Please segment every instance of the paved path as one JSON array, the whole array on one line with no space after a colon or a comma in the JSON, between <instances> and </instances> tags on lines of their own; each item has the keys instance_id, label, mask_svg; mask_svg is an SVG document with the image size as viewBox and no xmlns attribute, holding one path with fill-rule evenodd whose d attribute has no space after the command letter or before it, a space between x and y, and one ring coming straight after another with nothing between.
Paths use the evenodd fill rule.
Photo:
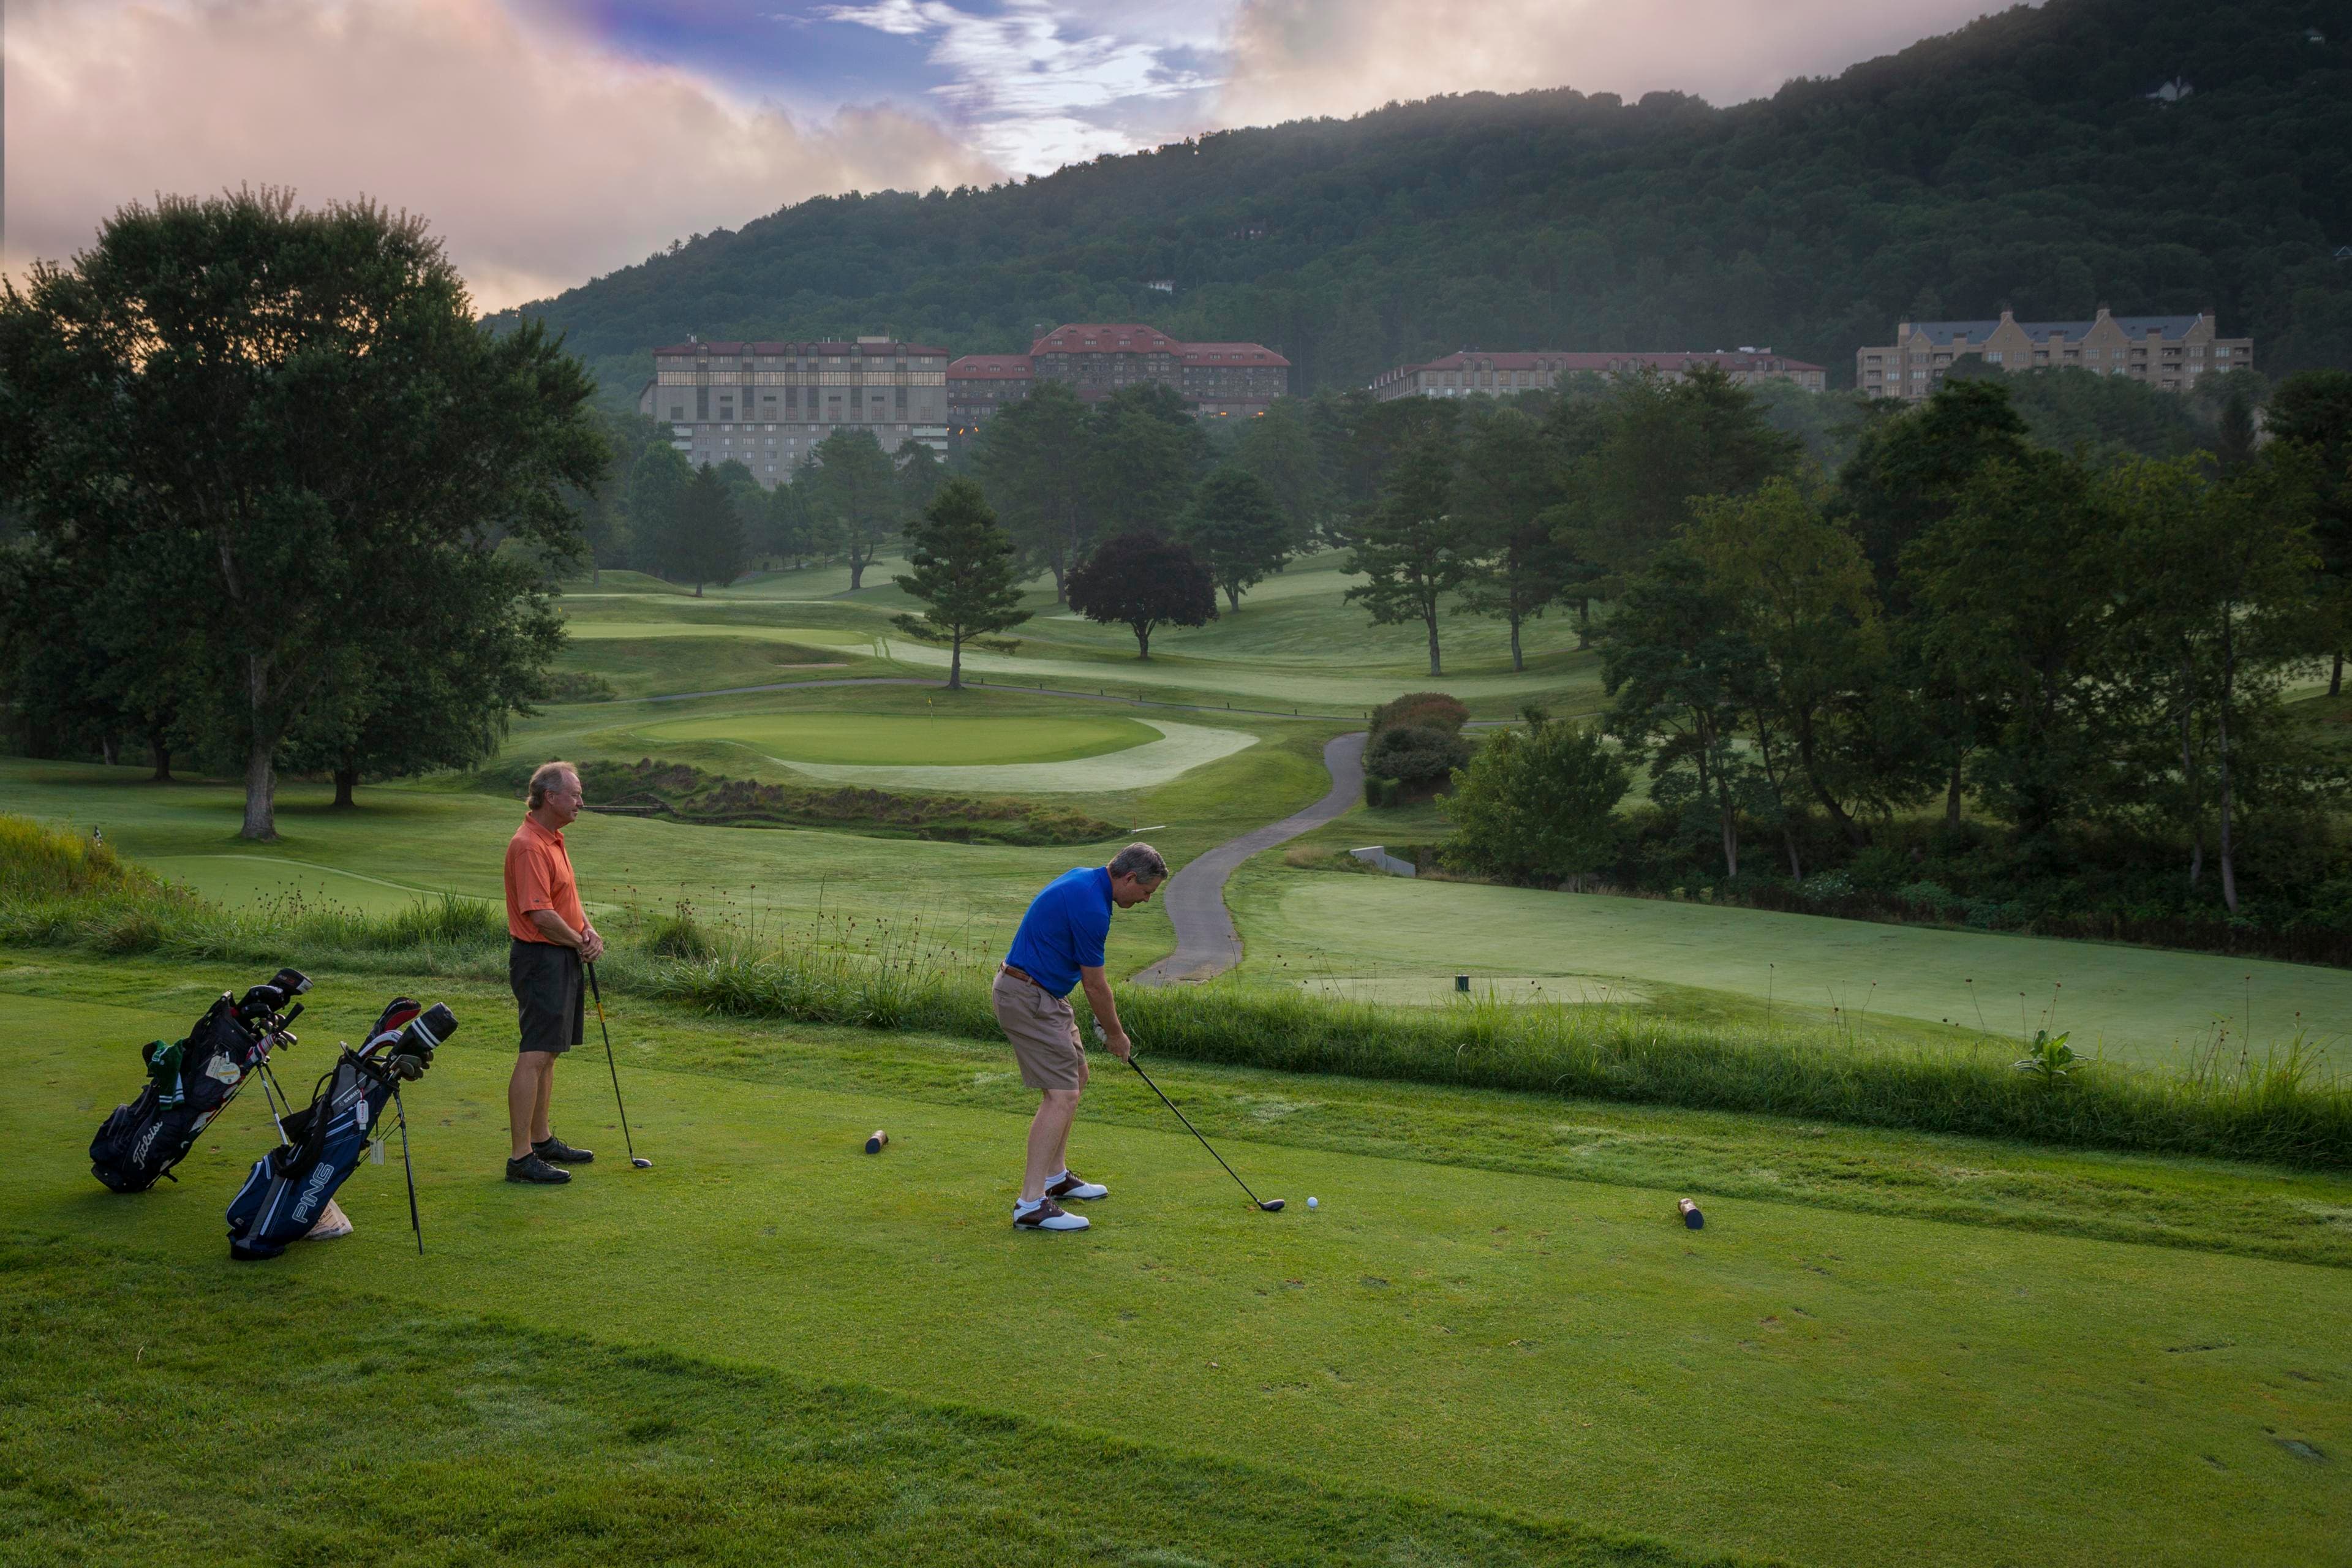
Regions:
<instances>
[{"instance_id":1,"label":"paved path","mask_svg":"<svg viewBox=\"0 0 2352 1568\"><path fill-rule=\"evenodd\" d=\"M1355 732L1334 738L1325 748L1324 760L1333 785L1322 800L1297 814L1213 847L1195 858L1172 878L1160 898L1179 940L1176 952L1135 976L1135 984L1151 985L1205 980L1234 967L1242 959L1242 944L1223 900L1223 889L1233 871L1252 856L1337 819L1362 797L1364 732ZM945 682L905 678L835 678L625 700L657 702L809 688L866 686L943 686ZM1132 705L1209 712L1235 711L1274 716L1331 719L1340 715L1286 715L1261 710L1222 708L989 682L990 689Z\"/></svg>"},{"instance_id":2,"label":"paved path","mask_svg":"<svg viewBox=\"0 0 2352 1568\"><path fill-rule=\"evenodd\" d=\"M1357 732L1336 737L1324 749L1324 761L1333 781L1330 792L1321 801L1290 816L1222 844L1197 857L1172 878L1160 897L1178 937L1177 952L1135 976L1136 984L1159 984L1205 980L1234 966L1242 957L1242 944L1223 900L1223 889L1233 871L1254 855L1335 820L1362 798L1362 754L1367 736Z\"/></svg>"}]
</instances>

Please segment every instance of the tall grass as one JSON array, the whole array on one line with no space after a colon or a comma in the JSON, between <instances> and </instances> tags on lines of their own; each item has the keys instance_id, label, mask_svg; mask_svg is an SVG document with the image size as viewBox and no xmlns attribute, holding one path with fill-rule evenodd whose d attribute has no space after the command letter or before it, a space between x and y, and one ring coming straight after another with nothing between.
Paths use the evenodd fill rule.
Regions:
<instances>
[{"instance_id":1,"label":"tall grass","mask_svg":"<svg viewBox=\"0 0 2352 1568\"><path fill-rule=\"evenodd\" d=\"M2352 1167L2352 1090L2305 1036L2259 1051L2218 1036L2185 1072L2144 1070L2105 1061L2052 1084L2014 1071L2015 1042L1993 1039L1927 1046L1873 1040L1852 1027L1724 1024L1683 1018L1643 1005L1529 1004L1475 997L1441 1007L1395 1006L1229 982L1123 992L1119 1005L1133 1034L1156 1056L1286 1070L1784 1116L1895 1129L2021 1139L2053 1144L2250 1159L2322 1168ZM498 908L448 893L383 918L287 901L227 911L67 836L0 816L0 943L298 964L329 956L423 972L493 973L503 969L504 920ZM988 992L992 953L925 934L921 924L834 919L782 930L704 922L685 906L616 921L605 984L735 1016L997 1038Z\"/></svg>"}]
</instances>

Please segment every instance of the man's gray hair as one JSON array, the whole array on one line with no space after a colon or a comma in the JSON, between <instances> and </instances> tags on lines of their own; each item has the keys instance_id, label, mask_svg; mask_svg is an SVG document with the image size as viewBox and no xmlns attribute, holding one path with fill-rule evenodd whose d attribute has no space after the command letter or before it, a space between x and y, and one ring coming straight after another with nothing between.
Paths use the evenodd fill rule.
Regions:
<instances>
[{"instance_id":1,"label":"man's gray hair","mask_svg":"<svg viewBox=\"0 0 2352 1568\"><path fill-rule=\"evenodd\" d=\"M549 788L563 777L568 776L576 782L579 776L576 767L570 762L558 760L543 763L535 769L530 779L528 805L530 809L536 810L543 806Z\"/></svg>"},{"instance_id":2,"label":"man's gray hair","mask_svg":"<svg viewBox=\"0 0 2352 1568\"><path fill-rule=\"evenodd\" d=\"M1108 871L1114 878L1128 877L1138 880L1155 883L1165 880L1169 875L1166 863L1160 852L1147 843L1138 842L1122 848L1108 865Z\"/></svg>"}]
</instances>

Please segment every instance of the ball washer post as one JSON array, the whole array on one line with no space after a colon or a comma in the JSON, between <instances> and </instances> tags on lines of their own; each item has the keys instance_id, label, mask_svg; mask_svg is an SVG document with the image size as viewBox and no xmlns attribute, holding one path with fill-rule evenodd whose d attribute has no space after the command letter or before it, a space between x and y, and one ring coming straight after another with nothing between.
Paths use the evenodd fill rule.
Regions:
<instances>
[{"instance_id":1,"label":"ball washer post","mask_svg":"<svg viewBox=\"0 0 2352 1568\"><path fill-rule=\"evenodd\" d=\"M632 1167L640 1170L653 1168L650 1159L635 1155L617 1075L617 1068L601 996L594 963L585 963L587 979L595 1005L615 1095L616 1104Z\"/></svg>"}]
</instances>

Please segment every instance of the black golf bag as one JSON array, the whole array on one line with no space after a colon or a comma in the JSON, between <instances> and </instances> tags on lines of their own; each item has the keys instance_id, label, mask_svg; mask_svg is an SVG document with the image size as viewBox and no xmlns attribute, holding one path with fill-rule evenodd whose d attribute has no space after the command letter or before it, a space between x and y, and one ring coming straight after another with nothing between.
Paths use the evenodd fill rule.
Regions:
<instances>
[{"instance_id":1,"label":"black golf bag","mask_svg":"<svg viewBox=\"0 0 2352 1568\"><path fill-rule=\"evenodd\" d=\"M383 1138L382 1113L389 1102L399 1117L404 1167L407 1162L404 1109L399 1108L399 1084L421 1078L436 1047L454 1033L457 1023L444 1004L426 1009L402 996L387 1005L362 1047L343 1049L335 1066L319 1080L310 1105L284 1118L282 1145L257 1161L226 1212L232 1258L246 1261L277 1257L312 1229L372 1141ZM412 1171L408 1184L413 1224L417 1222Z\"/></svg>"},{"instance_id":2,"label":"black golf bag","mask_svg":"<svg viewBox=\"0 0 2352 1568\"><path fill-rule=\"evenodd\" d=\"M128 1193L144 1192L184 1157L207 1125L233 1100L249 1077L261 1076L274 1111L284 1100L268 1066L271 1050L298 1043L289 1027L303 1007L292 1000L311 987L310 979L290 968L249 989L239 1001L225 991L181 1042L154 1041L141 1049L149 1080L131 1103L118 1106L99 1129L89 1148L93 1175L113 1191Z\"/></svg>"}]
</instances>

